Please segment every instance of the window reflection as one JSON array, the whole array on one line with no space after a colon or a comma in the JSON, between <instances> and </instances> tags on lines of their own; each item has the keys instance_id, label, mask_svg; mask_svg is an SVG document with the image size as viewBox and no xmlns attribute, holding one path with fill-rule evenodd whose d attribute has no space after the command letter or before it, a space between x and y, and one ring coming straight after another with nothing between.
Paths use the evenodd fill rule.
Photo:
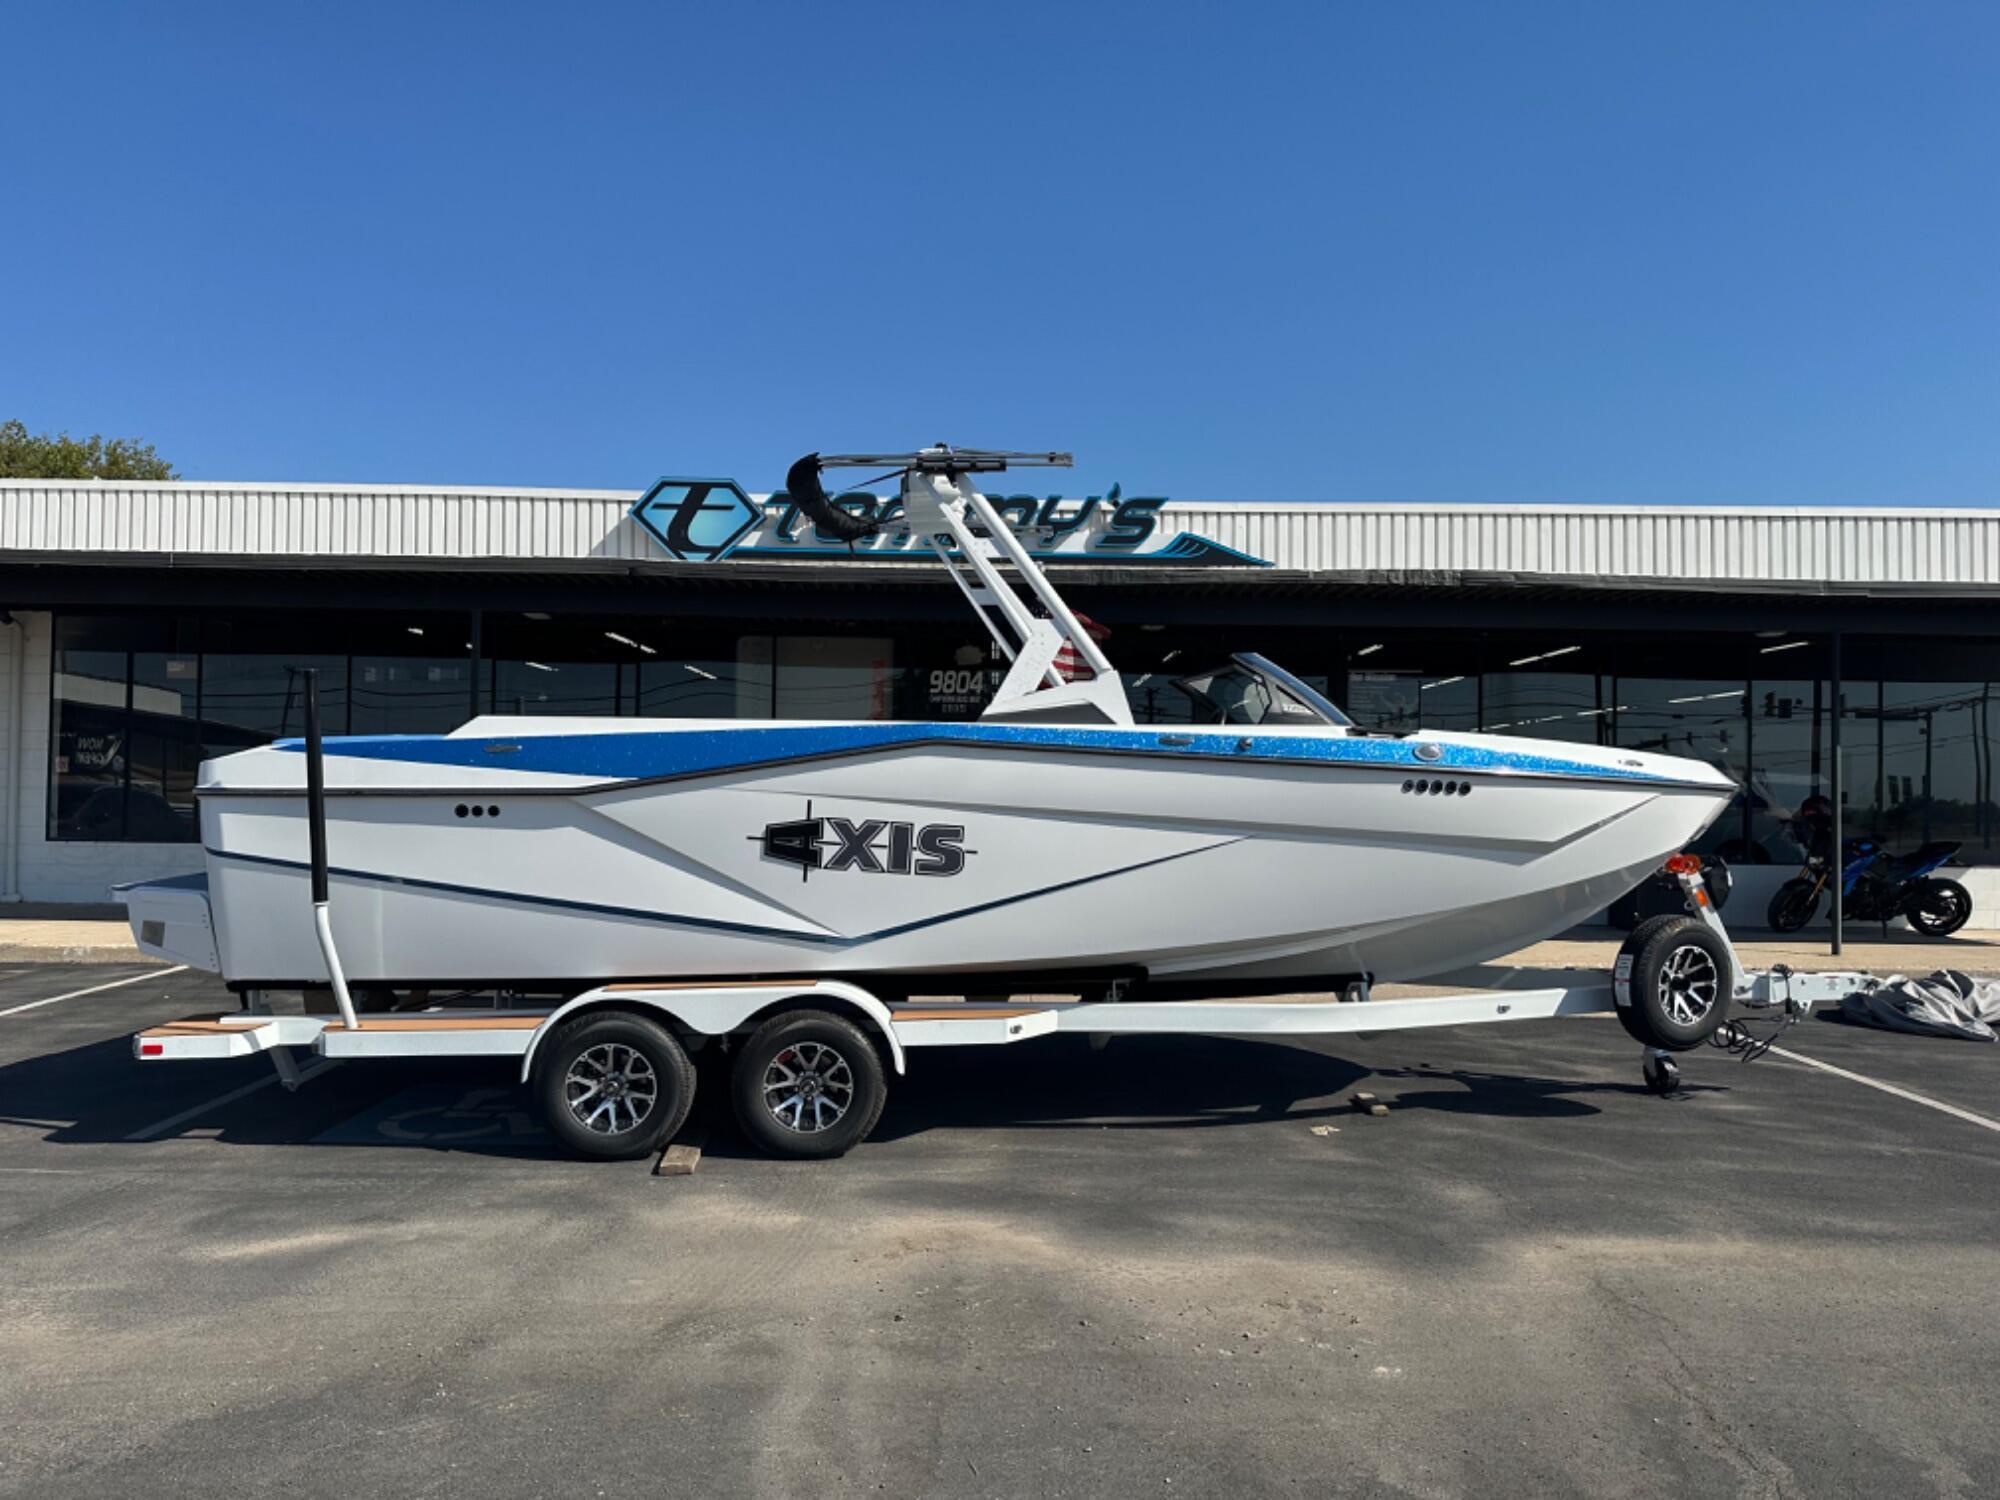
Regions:
<instances>
[{"instance_id":1,"label":"window reflection","mask_svg":"<svg viewBox=\"0 0 2000 1500\"><path fill-rule=\"evenodd\" d=\"M1713 679L1617 677L1609 695L1615 699L1609 720L1616 745L1699 760L1720 770L1740 787L1733 801L1695 846L1698 852L1718 855L1731 863L1762 862L1757 842L1773 819L1752 790L1744 707L1749 691L1748 683Z\"/></svg>"},{"instance_id":2,"label":"window reflection","mask_svg":"<svg viewBox=\"0 0 2000 1500\"><path fill-rule=\"evenodd\" d=\"M57 621L52 689L50 836L55 839L184 841L194 837L194 779L199 760L199 656L193 649L174 649L178 640L192 634L188 623L165 617L86 617Z\"/></svg>"},{"instance_id":3,"label":"window reflection","mask_svg":"<svg viewBox=\"0 0 2000 1500\"><path fill-rule=\"evenodd\" d=\"M1535 738L1587 743L1611 743L1609 716L1616 706L1607 699L1605 679L1594 673L1524 670L1510 670L1487 673L1483 684L1485 726L1489 731L1526 735Z\"/></svg>"},{"instance_id":4,"label":"window reflection","mask_svg":"<svg viewBox=\"0 0 2000 1500\"><path fill-rule=\"evenodd\" d=\"M545 662L531 661L495 661L491 665L490 701L483 706L497 715L537 715L615 716L620 706L620 666L613 663L578 661ZM640 668L635 664L631 670L636 675Z\"/></svg>"},{"instance_id":5,"label":"window reflection","mask_svg":"<svg viewBox=\"0 0 2000 1500\"><path fill-rule=\"evenodd\" d=\"M303 734L305 670L316 670L323 726L329 732L346 733L348 723L346 675L348 664L346 656L287 653L204 651L200 666L203 753L212 756Z\"/></svg>"},{"instance_id":6,"label":"window reflection","mask_svg":"<svg viewBox=\"0 0 2000 1500\"><path fill-rule=\"evenodd\" d=\"M1833 695L1823 639L1772 650L1769 637L1485 632L1122 626L1109 647L1139 723L1191 723L1200 709L1173 681L1239 650L1264 650L1340 704L1363 727L1398 731L1461 730L1659 751L1716 764L1743 788L1705 842L1732 859L1789 863L1802 855L1786 826L1805 796L1832 790ZM450 732L474 710L471 617L450 611L296 611L59 617L52 669L48 825L52 839L186 840L195 837L193 786L200 760L303 731L303 672L317 671L327 733ZM964 719L978 716L1007 669L974 624L927 622L894 631L856 621L789 633L722 619L688 621L661 614L575 616L489 611L483 617L477 699L481 712L671 718ZM1997 859L1991 668L2000 649L1982 640L1848 637L1841 718L1847 831L1899 848L1955 839L1969 861ZM1716 675L1681 675L1696 660Z\"/></svg>"},{"instance_id":7,"label":"window reflection","mask_svg":"<svg viewBox=\"0 0 2000 1500\"><path fill-rule=\"evenodd\" d=\"M1878 839L1897 845L1953 839L1983 849L1991 839L1989 685L1983 682L1883 683L1877 716L1878 770L1874 813Z\"/></svg>"}]
</instances>

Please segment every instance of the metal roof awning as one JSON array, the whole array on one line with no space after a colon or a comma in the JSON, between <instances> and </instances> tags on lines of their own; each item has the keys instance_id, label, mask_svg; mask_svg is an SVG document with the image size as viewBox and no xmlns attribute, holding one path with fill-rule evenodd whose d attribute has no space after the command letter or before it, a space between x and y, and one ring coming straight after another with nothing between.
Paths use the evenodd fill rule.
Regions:
<instances>
[{"instance_id":1,"label":"metal roof awning","mask_svg":"<svg viewBox=\"0 0 2000 1500\"><path fill-rule=\"evenodd\" d=\"M425 557L16 551L0 556L0 607L55 608L293 607L308 599L318 607L393 607L420 601L433 607L667 611L780 618L957 618L963 605L937 567L902 561L764 561L742 556L718 563L600 557L570 559L489 557L447 562ZM1176 623L1224 620L1296 625L1382 622L1493 626L1575 622L1604 628L1706 630L1764 626L2000 633L2000 586L1782 580L1776 582L1443 569L1348 570L1074 563L1053 567L1053 577L1116 621L1159 614Z\"/></svg>"}]
</instances>

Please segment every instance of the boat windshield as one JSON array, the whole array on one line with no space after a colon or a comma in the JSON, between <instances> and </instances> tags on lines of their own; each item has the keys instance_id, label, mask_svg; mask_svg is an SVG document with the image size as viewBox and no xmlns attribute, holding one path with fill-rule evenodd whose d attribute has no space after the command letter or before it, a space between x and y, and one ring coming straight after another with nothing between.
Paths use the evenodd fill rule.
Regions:
<instances>
[{"instance_id":1,"label":"boat windshield","mask_svg":"<svg viewBox=\"0 0 2000 1500\"><path fill-rule=\"evenodd\" d=\"M1193 703L1195 722L1231 724L1351 725L1351 721L1325 697L1264 657L1247 652L1233 657L1227 663L1175 679L1173 685Z\"/></svg>"}]
</instances>

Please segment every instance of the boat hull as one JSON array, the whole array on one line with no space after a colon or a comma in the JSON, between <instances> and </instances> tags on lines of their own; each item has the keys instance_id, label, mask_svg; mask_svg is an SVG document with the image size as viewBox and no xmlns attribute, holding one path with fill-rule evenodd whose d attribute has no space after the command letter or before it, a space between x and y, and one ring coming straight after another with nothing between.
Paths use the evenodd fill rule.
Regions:
<instances>
[{"instance_id":1,"label":"boat hull","mask_svg":"<svg viewBox=\"0 0 2000 1500\"><path fill-rule=\"evenodd\" d=\"M613 781L586 773L397 766L393 756L328 756L332 925L349 980L362 984L567 984L637 978L844 974L945 991L954 976L1138 974L1193 986L1263 988L1367 974L1382 982L1450 971L1509 951L1590 917L1695 838L1734 790L1713 773L1546 773L1447 747L1442 769L1399 755L1298 762L1272 737L1152 736L1181 754L1099 744L1080 731L1043 740L919 742ZM217 943L225 978L273 987L324 981L307 898L305 800L267 776L234 788L221 761L205 777L202 817Z\"/></svg>"}]
</instances>

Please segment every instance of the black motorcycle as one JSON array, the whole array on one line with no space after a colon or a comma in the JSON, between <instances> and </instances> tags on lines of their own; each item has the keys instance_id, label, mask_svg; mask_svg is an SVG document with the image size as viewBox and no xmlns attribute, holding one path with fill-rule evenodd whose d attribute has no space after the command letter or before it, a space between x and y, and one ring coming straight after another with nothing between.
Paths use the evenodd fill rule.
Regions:
<instances>
[{"instance_id":1,"label":"black motorcycle","mask_svg":"<svg viewBox=\"0 0 2000 1500\"><path fill-rule=\"evenodd\" d=\"M1915 931L1931 937L1949 936L1964 926L1973 911L1968 891L1957 881L1931 875L1962 847L1959 842L1928 842L1909 855L1890 855L1871 839L1859 838L1845 840L1843 865L1844 917L1863 922L1883 922L1903 916ZM1772 899L1767 914L1770 927L1781 932L1797 931L1813 920L1830 887L1829 838L1806 839L1809 851L1800 875L1782 885Z\"/></svg>"},{"instance_id":2,"label":"black motorcycle","mask_svg":"<svg viewBox=\"0 0 2000 1500\"><path fill-rule=\"evenodd\" d=\"M1607 915L1611 924L1625 931L1634 930L1641 921L1656 915L1671 914L1694 914L1679 879L1663 868L1610 906ZM1727 905L1733 885L1732 874L1726 861L1714 854L1703 857L1702 879L1713 907L1718 913Z\"/></svg>"}]
</instances>

